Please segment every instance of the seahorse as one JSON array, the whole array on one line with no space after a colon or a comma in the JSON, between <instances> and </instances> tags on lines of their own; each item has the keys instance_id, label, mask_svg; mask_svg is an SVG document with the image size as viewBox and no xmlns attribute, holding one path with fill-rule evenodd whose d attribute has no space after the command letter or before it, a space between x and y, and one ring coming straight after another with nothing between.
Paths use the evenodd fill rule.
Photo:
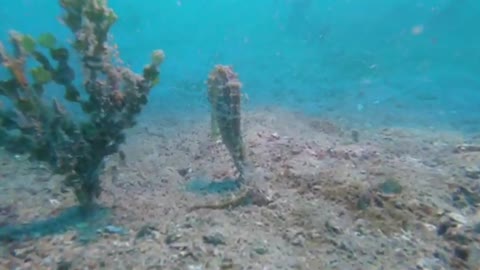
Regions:
<instances>
[{"instance_id":1,"label":"seahorse","mask_svg":"<svg viewBox=\"0 0 480 270\"><path fill-rule=\"evenodd\" d=\"M207 82L208 86L208 98L210 102L212 111L211 116L211 123L213 135L220 133L221 140L228 150L232 158L240 181L243 181L244 171L246 163L246 153L241 130L241 91L242 85L238 78L238 75L233 71L232 67L223 65L217 65L210 74Z\"/></svg>"},{"instance_id":2,"label":"seahorse","mask_svg":"<svg viewBox=\"0 0 480 270\"><path fill-rule=\"evenodd\" d=\"M260 206L269 204L272 201L256 187L245 183L245 170L247 167L246 152L242 135L241 124L241 100L242 96L241 91L242 85L232 67L223 65L217 65L210 74L207 82L208 86L208 98L210 102L212 111L211 116L212 135L219 134L222 142L227 148L232 159L237 172L237 181L239 182L240 190L230 198L217 202L207 204L191 206L188 210L189 212L200 209L227 209L237 207L249 203Z\"/></svg>"}]
</instances>

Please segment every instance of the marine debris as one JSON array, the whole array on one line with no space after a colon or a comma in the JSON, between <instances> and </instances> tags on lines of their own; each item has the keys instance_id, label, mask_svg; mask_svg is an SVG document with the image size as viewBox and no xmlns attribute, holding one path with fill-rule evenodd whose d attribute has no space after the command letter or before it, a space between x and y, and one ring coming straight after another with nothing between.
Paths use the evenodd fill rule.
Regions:
<instances>
[{"instance_id":1,"label":"marine debris","mask_svg":"<svg viewBox=\"0 0 480 270\"><path fill-rule=\"evenodd\" d=\"M109 31L117 19L117 15L108 5L106 0L60 0L59 3L63 9L62 21L71 30L74 39L71 48L64 47L51 33L42 34L38 38L12 31L10 37L11 52L0 42L0 63L10 72L10 78L0 78L0 100L6 101L0 108L0 146L13 153L28 154L32 160L47 163L55 174L65 175L64 184L72 189L80 205L87 208L95 204L95 200L101 193L100 177L105 157L119 152L119 145L125 141L124 131L136 124L135 118L147 103L149 91L159 82L159 67L164 59L164 53L160 50L153 52L150 64L146 65L142 74L137 74L128 68L120 65L114 47L108 44ZM64 97L50 100L43 94L49 87L63 87ZM79 105L85 117L77 117L68 111L72 106L63 106L64 102ZM82 61L78 67L72 66L71 53L76 53ZM36 63L31 69L26 66L29 61ZM76 77L84 80L81 84L77 82Z\"/></svg>"}]
</instances>

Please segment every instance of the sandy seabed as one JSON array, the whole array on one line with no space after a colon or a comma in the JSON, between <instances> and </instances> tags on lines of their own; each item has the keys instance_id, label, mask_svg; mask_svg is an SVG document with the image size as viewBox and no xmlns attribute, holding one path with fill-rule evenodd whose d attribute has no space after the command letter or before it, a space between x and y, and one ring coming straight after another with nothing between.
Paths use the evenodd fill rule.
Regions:
<instances>
[{"instance_id":1,"label":"sandy seabed","mask_svg":"<svg viewBox=\"0 0 480 270\"><path fill-rule=\"evenodd\" d=\"M233 269L343 269L403 269L480 269L480 146L480 138L467 141L461 134L426 130L399 128L353 130L330 121L274 109L248 112L244 116L244 135L252 170L249 181L262 189L273 202L264 206L249 205L228 209L200 209L189 211L191 206L215 203L233 195L199 194L187 191L187 182L197 178L221 180L233 176L232 163L225 148L209 137L209 119L178 123L174 118L144 121L128 133L127 143L122 147L127 156L124 164L116 155L108 158L102 180L104 191L98 202L114 211L108 226L99 231L95 240L82 244L75 230L36 239L1 243L0 250L0 269ZM73 195L62 187L60 176L53 176L41 165L28 162L26 157L0 153L0 225L26 222L54 215L75 203Z\"/></svg>"}]
</instances>

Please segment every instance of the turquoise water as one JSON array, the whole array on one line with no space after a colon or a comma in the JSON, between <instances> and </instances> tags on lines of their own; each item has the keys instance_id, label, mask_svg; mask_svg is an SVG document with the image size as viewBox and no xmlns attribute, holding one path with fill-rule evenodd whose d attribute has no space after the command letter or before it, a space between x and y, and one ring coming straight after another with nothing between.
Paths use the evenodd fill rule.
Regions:
<instances>
[{"instance_id":1,"label":"turquoise water","mask_svg":"<svg viewBox=\"0 0 480 270\"><path fill-rule=\"evenodd\" d=\"M428 126L472 132L479 132L480 68L480 37L476 33L480 20L480 4L475 0L401 1L344 1L274 0L252 1L228 0L168 0L162 1L142 1L142 5L129 1L109 1L120 18L113 31L123 59L138 71L147 60L151 50L159 48L165 50L168 59L162 69L162 82L154 91L145 116L159 112L172 115L189 114L193 111L206 111L208 105L204 97L204 82L211 67L218 62L234 66L244 84L244 91L250 96L249 107L277 105L326 117L348 119L361 126L381 125ZM56 1L2 1L0 31L2 40L10 28L35 35L49 30L67 38L70 34L56 19L61 13Z\"/></svg>"},{"instance_id":2,"label":"turquoise water","mask_svg":"<svg viewBox=\"0 0 480 270\"><path fill-rule=\"evenodd\" d=\"M168 119L178 123L199 117L205 120L209 115L210 105L207 99L205 82L209 73L216 64L233 65L243 85L242 91L249 96L242 109L249 111L273 107L330 120L336 124L360 131L364 128L411 127L445 132L456 131L468 137L480 134L480 36L477 29L480 24L480 2L473 0L368 0L187 0L137 1L117 0L108 2L120 18L111 31L124 62L139 72L150 59L152 50L163 49L167 57L161 67L161 82L150 92L148 105L141 115L141 120ZM130 213L123 214L119 209L111 219L109 206L102 206L90 212L79 206L59 207L56 211L44 210L52 215L37 218L28 223L10 222L13 206L22 203L10 202L5 191L1 201L10 205L0 205L0 242L20 242L75 230L79 233L78 241L87 242L103 234L128 234L128 226L138 221L125 218L145 206L141 200ZM2 1L0 11L0 40L8 45L8 32L12 29L35 36L48 32L54 33L63 46L72 36L58 18L62 11L57 1L37 0ZM237 178L214 181L200 173L191 175L188 166L176 164L185 192L212 195L236 193L241 186ZM99 186L98 172L103 172L96 162L103 164L106 151L94 158L79 158L80 168L88 171L90 183L83 184L89 199ZM146 183L121 186L135 195L154 191L147 185L160 185L171 180L149 181L158 175L141 177ZM340 157L333 148L314 151L307 147L319 160L323 154L333 159ZM64 143L59 151L79 146L63 142L54 131L53 143ZM49 96L57 96L63 89L52 84L47 90ZM0 71L0 79L10 74L3 67ZM75 84L80 86L83 78L77 74ZM73 56L73 62L77 68L81 60ZM417 148L429 149L418 141ZM270 139L279 140L280 136L272 134ZM6 100L0 96L0 109ZM79 107L66 105L75 112ZM50 185L43 190L49 195ZM458 177L455 170L449 177ZM385 158L387 165L392 155Z\"/></svg>"}]
</instances>

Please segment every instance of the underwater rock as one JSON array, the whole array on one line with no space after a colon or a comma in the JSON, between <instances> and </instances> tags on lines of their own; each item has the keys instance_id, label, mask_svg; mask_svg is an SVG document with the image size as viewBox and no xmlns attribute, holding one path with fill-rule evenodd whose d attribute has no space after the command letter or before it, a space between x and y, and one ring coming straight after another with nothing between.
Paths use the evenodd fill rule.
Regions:
<instances>
[{"instance_id":1,"label":"underwater rock","mask_svg":"<svg viewBox=\"0 0 480 270\"><path fill-rule=\"evenodd\" d=\"M435 258L422 258L418 260L416 264L416 269L419 270L426 270L441 269L445 269L441 266L441 262L437 259Z\"/></svg>"},{"instance_id":2,"label":"underwater rock","mask_svg":"<svg viewBox=\"0 0 480 270\"><path fill-rule=\"evenodd\" d=\"M221 245L226 245L226 241L224 235L218 232L213 234L203 236L202 238L204 242L204 243L214 245L214 246Z\"/></svg>"},{"instance_id":3,"label":"underwater rock","mask_svg":"<svg viewBox=\"0 0 480 270\"><path fill-rule=\"evenodd\" d=\"M124 229L123 228L111 225L109 225L107 226L101 230L99 231L102 232L103 232L111 234L122 234L126 233Z\"/></svg>"},{"instance_id":4,"label":"underwater rock","mask_svg":"<svg viewBox=\"0 0 480 270\"><path fill-rule=\"evenodd\" d=\"M24 247L19 247L12 249L10 253L11 253L12 256L22 259L26 259L28 256L30 254L34 252L36 248L33 246L26 246Z\"/></svg>"},{"instance_id":5,"label":"underwater rock","mask_svg":"<svg viewBox=\"0 0 480 270\"><path fill-rule=\"evenodd\" d=\"M156 226L148 225L144 225L137 233L135 237L135 239L139 239L147 237L151 237L155 239L158 239L160 234L156 228L154 227Z\"/></svg>"},{"instance_id":6,"label":"underwater rock","mask_svg":"<svg viewBox=\"0 0 480 270\"><path fill-rule=\"evenodd\" d=\"M459 186L455 187L457 188L452 192L451 198L453 202L453 206L460 209L471 207L476 207L479 203L480 205L480 195L475 191L473 191L468 188L464 186Z\"/></svg>"},{"instance_id":7,"label":"underwater rock","mask_svg":"<svg viewBox=\"0 0 480 270\"><path fill-rule=\"evenodd\" d=\"M447 249L451 255L449 264L456 269L477 269L475 268L464 268L466 267L476 265L474 266L479 266L479 256L480 252L478 242L480 238L476 235L475 220L471 220L470 218L459 213L450 212L443 215L438 226L437 233L445 239L449 246Z\"/></svg>"},{"instance_id":8,"label":"underwater rock","mask_svg":"<svg viewBox=\"0 0 480 270\"><path fill-rule=\"evenodd\" d=\"M304 246L306 240L304 231L300 229L288 229L283 236L285 240L286 240L291 244L295 246L302 247Z\"/></svg>"},{"instance_id":9,"label":"underwater rock","mask_svg":"<svg viewBox=\"0 0 480 270\"><path fill-rule=\"evenodd\" d=\"M184 177L193 170L190 169L192 168L179 168L181 169L177 169L177 173L178 172L180 176Z\"/></svg>"},{"instance_id":10,"label":"underwater rock","mask_svg":"<svg viewBox=\"0 0 480 270\"><path fill-rule=\"evenodd\" d=\"M457 213L451 212L446 215L451 219L451 220L459 224L463 225L467 224L467 219L464 215Z\"/></svg>"},{"instance_id":11,"label":"underwater rock","mask_svg":"<svg viewBox=\"0 0 480 270\"><path fill-rule=\"evenodd\" d=\"M480 265L480 243L473 243L470 247L470 255L468 259L467 264L470 269L475 269L476 266L477 268L477 270Z\"/></svg>"},{"instance_id":12,"label":"underwater rock","mask_svg":"<svg viewBox=\"0 0 480 270\"><path fill-rule=\"evenodd\" d=\"M181 233L173 232L174 233L170 233L166 236L165 241L166 244L170 245L176 242L182 238L182 234Z\"/></svg>"},{"instance_id":13,"label":"underwater rock","mask_svg":"<svg viewBox=\"0 0 480 270\"><path fill-rule=\"evenodd\" d=\"M472 179L480 179L480 168L476 166L469 166L471 167L467 167L463 170L465 170L465 176Z\"/></svg>"},{"instance_id":14,"label":"underwater rock","mask_svg":"<svg viewBox=\"0 0 480 270\"><path fill-rule=\"evenodd\" d=\"M260 255L264 255L268 253L268 249L267 246L263 245L264 244L260 244L256 246L253 249L254 253Z\"/></svg>"},{"instance_id":15,"label":"underwater rock","mask_svg":"<svg viewBox=\"0 0 480 270\"><path fill-rule=\"evenodd\" d=\"M467 261L469 258L470 253L468 247L462 246L456 246L454 249L454 254L455 256L463 261Z\"/></svg>"},{"instance_id":16,"label":"underwater rock","mask_svg":"<svg viewBox=\"0 0 480 270\"><path fill-rule=\"evenodd\" d=\"M325 225L328 231L334 234L342 234L343 232L341 228L331 220L330 219L325 222Z\"/></svg>"},{"instance_id":17,"label":"underwater rock","mask_svg":"<svg viewBox=\"0 0 480 270\"><path fill-rule=\"evenodd\" d=\"M201 265L188 265L187 270L204 270L204 267Z\"/></svg>"},{"instance_id":18,"label":"underwater rock","mask_svg":"<svg viewBox=\"0 0 480 270\"><path fill-rule=\"evenodd\" d=\"M456 146L454 150L453 151L454 153L458 153L475 152L480 152L480 145L476 145L465 144L457 146Z\"/></svg>"},{"instance_id":19,"label":"underwater rock","mask_svg":"<svg viewBox=\"0 0 480 270\"><path fill-rule=\"evenodd\" d=\"M64 261L63 260L61 261L57 264L57 270L67 270L71 269L72 265L72 262Z\"/></svg>"},{"instance_id":20,"label":"underwater rock","mask_svg":"<svg viewBox=\"0 0 480 270\"><path fill-rule=\"evenodd\" d=\"M228 258L223 258L220 265L220 269L223 270L234 270L241 269L240 265L236 265L233 260L234 259L230 258L226 257Z\"/></svg>"}]
</instances>

